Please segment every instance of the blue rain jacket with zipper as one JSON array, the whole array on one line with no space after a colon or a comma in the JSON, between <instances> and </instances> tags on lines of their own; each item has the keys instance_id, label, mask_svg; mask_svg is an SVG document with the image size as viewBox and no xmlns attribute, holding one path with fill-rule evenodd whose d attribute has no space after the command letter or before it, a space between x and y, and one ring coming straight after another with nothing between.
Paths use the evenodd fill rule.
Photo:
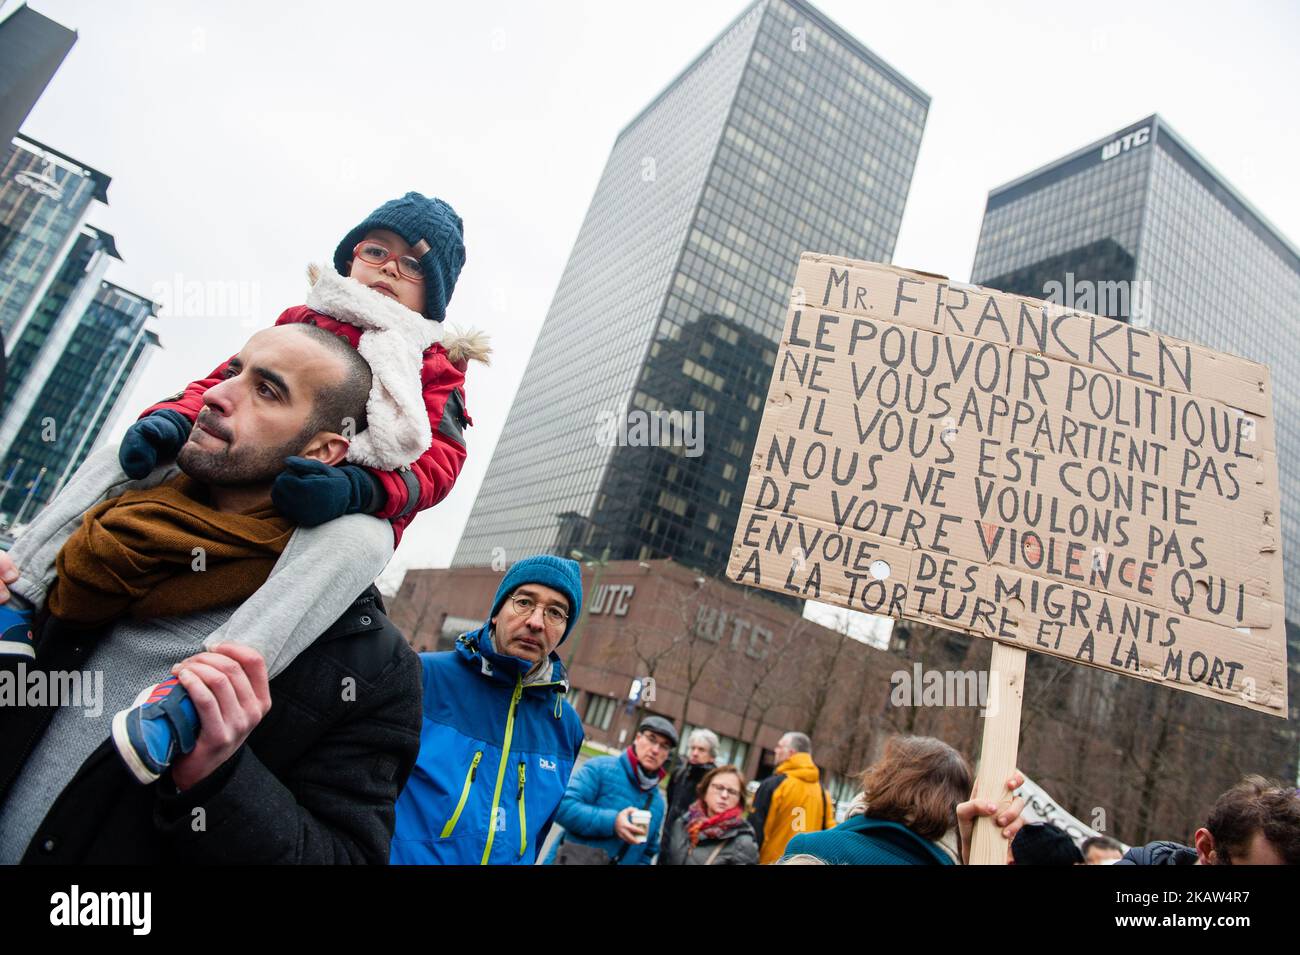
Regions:
<instances>
[{"instance_id":1,"label":"blue rain jacket with zipper","mask_svg":"<svg viewBox=\"0 0 1300 955\"><path fill-rule=\"evenodd\" d=\"M559 656L551 653L551 671L542 682L523 684L530 662L495 652L487 626L460 636L453 651L420 654L423 672L423 721L417 762L398 800L390 858L392 864L533 864L564 794L584 736L580 718L565 697L569 687Z\"/></svg>"},{"instance_id":2,"label":"blue rain jacket with zipper","mask_svg":"<svg viewBox=\"0 0 1300 955\"><path fill-rule=\"evenodd\" d=\"M604 849L611 857L617 856L626 844L614 834L614 821L621 810L630 806L636 809L650 809L651 821L647 840L644 844L629 845L619 865L650 865L659 848L661 827L666 809L666 798L657 786L649 792L640 789L628 752L589 759L574 777L573 781L561 804L556 821L566 830L547 855L546 864L553 864L561 841L571 841Z\"/></svg>"}]
</instances>

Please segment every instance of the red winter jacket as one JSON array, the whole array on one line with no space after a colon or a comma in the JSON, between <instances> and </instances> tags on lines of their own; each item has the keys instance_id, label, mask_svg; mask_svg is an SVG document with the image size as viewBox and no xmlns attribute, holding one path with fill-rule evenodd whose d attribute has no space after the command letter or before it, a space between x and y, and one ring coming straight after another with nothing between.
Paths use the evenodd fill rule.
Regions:
<instances>
[{"instance_id":1,"label":"red winter jacket","mask_svg":"<svg viewBox=\"0 0 1300 955\"><path fill-rule=\"evenodd\" d=\"M435 342L424 353L422 372L423 395L433 435L432 445L411 465L396 471L381 471L366 467L380 482L386 493L386 504L374 515L392 521L396 546L400 542L402 532L418 512L435 505L450 492L467 457L462 428L473 424L465 409L464 384L467 362L463 357L454 363L443 344ZM141 418L160 410L174 410L193 422L204 405L203 396L207 389L223 380L228 360L204 379L193 382L174 398L154 405L144 411ZM362 333L361 328L341 322L302 305L289 308L280 315L275 324L305 323L313 324L345 337L355 349Z\"/></svg>"}]
</instances>

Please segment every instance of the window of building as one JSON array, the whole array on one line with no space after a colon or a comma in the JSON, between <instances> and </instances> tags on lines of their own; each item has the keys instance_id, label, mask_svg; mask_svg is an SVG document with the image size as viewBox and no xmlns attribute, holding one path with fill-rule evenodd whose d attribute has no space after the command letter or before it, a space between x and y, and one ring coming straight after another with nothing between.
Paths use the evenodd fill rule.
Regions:
<instances>
[{"instance_id":1,"label":"window of building","mask_svg":"<svg viewBox=\"0 0 1300 955\"><path fill-rule=\"evenodd\" d=\"M619 702L611 697L602 696L592 693L588 697L584 722L601 730L608 730Z\"/></svg>"}]
</instances>

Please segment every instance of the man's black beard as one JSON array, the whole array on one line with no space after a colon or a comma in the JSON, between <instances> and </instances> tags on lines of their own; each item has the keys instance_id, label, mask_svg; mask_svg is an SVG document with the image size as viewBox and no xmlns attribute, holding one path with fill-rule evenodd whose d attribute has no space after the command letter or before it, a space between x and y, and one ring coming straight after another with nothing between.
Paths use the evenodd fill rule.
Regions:
<instances>
[{"instance_id":1,"label":"man's black beard","mask_svg":"<svg viewBox=\"0 0 1300 955\"><path fill-rule=\"evenodd\" d=\"M300 435L280 446L273 448L247 448L232 454L229 444L217 451L206 450L191 441L186 443L177 455L177 464L184 473L196 481L209 487L228 488L269 487L277 475L283 471L285 458L298 454L305 446L306 436Z\"/></svg>"}]
</instances>

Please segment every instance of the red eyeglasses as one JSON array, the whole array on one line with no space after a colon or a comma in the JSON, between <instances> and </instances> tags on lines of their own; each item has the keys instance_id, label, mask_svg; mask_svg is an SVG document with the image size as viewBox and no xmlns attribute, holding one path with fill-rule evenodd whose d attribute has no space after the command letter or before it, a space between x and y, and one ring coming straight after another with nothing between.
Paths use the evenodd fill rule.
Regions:
<instances>
[{"instance_id":1,"label":"red eyeglasses","mask_svg":"<svg viewBox=\"0 0 1300 955\"><path fill-rule=\"evenodd\" d=\"M372 240L363 240L354 247L354 256L375 267L381 267L389 261L396 261L399 274L403 277L416 282L422 282L424 278L424 269L415 257L408 255L395 255L382 243Z\"/></svg>"}]
</instances>

